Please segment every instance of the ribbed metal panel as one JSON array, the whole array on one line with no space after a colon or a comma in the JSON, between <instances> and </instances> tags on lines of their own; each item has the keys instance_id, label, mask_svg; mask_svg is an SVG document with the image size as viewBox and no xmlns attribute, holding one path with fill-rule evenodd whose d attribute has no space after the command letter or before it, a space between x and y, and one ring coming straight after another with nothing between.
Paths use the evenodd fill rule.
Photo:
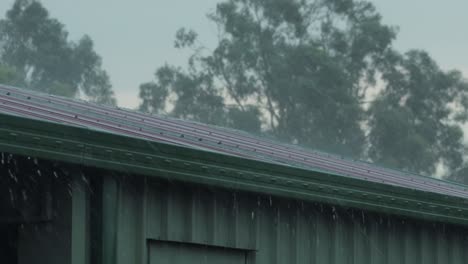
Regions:
<instances>
[{"instance_id":1,"label":"ribbed metal panel","mask_svg":"<svg viewBox=\"0 0 468 264\"><path fill-rule=\"evenodd\" d=\"M256 137L237 131L190 122L148 115L142 113L95 105L89 103L47 95L0 85L0 112L75 126L79 126L144 139L174 144L253 159L299 167L313 170L326 171L344 176L358 178L364 180L454 196L468 198L468 192L466 187L404 172L376 167L366 163L349 160L341 157L315 151L305 150L295 146L287 145Z\"/></svg>"},{"instance_id":2,"label":"ribbed metal panel","mask_svg":"<svg viewBox=\"0 0 468 264\"><path fill-rule=\"evenodd\" d=\"M144 241L167 241L205 245L242 250L248 253L251 263L264 264L273 264L292 263L296 264L317 263L394 264L467 263L468 232L466 228L436 223L425 222L374 214L357 210L319 204L308 203L254 194L202 187L175 182L137 182L133 178L132 182L119 182L127 187L119 189L117 222L121 223L119 232L126 230L127 234L119 234L117 250L117 260L122 252L134 252L135 258L142 252L135 246L143 243L135 243L135 237Z\"/></svg>"}]
</instances>

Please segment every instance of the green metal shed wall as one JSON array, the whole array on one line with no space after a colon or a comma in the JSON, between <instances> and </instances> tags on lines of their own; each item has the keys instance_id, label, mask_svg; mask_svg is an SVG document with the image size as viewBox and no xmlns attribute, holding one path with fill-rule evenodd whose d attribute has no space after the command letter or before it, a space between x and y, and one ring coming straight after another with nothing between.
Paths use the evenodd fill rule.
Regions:
<instances>
[{"instance_id":1,"label":"green metal shed wall","mask_svg":"<svg viewBox=\"0 0 468 264\"><path fill-rule=\"evenodd\" d=\"M22 264L39 263L62 264L79 264L90 263L89 219L88 211L90 207L89 198L93 191L87 179L81 172L78 166L68 166L62 163L57 163L4 153L0 153L0 227L11 229L7 237L11 236L14 240L8 256L0 255L0 263L15 263ZM0 241L6 239L5 232L0 235Z\"/></svg>"},{"instance_id":2,"label":"green metal shed wall","mask_svg":"<svg viewBox=\"0 0 468 264\"><path fill-rule=\"evenodd\" d=\"M51 217L35 220L21 224L18 233L18 263L35 263L40 260L49 263L68 263L75 264L96 263L147 264L150 256L152 261L159 256L155 245L186 244L190 248L213 248L209 252L229 252L237 262L239 254L247 254L248 263L268 264L297 263L450 263L468 263L468 231L467 226L438 223L367 212L342 206L334 206L246 192L242 192L161 178L130 175L105 170L32 160L23 157L12 165L20 168L18 176L9 180L28 178L33 175L38 182L50 180L50 189L53 201ZM10 167L4 167L0 174L5 180Z\"/></svg>"},{"instance_id":3,"label":"green metal shed wall","mask_svg":"<svg viewBox=\"0 0 468 264\"><path fill-rule=\"evenodd\" d=\"M103 238L104 244L104 255L109 256L104 263L146 263L148 254L148 245L153 241L172 241L199 244L245 250L250 257L248 263L266 264L283 263L412 263L468 263L468 257L468 231L465 227L426 222L374 214L352 209L290 200L280 198L199 186L177 182L151 180L141 177L106 177L103 184L104 228Z\"/></svg>"}]
</instances>

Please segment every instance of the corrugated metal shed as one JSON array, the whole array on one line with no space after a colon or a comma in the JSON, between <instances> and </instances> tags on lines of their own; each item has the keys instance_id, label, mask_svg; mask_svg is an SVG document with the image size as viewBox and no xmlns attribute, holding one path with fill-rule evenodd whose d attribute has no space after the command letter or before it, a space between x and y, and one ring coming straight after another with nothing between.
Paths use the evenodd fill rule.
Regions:
<instances>
[{"instance_id":1,"label":"corrugated metal shed","mask_svg":"<svg viewBox=\"0 0 468 264\"><path fill-rule=\"evenodd\" d=\"M466 263L468 256L464 249L468 246L468 199L465 186L379 167L370 164L280 143L228 129L108 107L33 92L0 85L0 173L3 191L15 185L17 197L25 196L17 182L41 188L29 193L37 201L22 219L25 223L17 235L19 264L33 263L46 254L48 263L203 263L269 264L274 263L396 263ZM11 208L6 191L0 208Z\"/></svg>"},{"instance_id":2,"label":"corrugated metal shed","mask_svg":"<svg viewBox=\"0 0 468 264\"><path fill-rule=\"evenodd\" d=\"M97 105L82 101L68 99L33 92L2 85L0 85L0 112L36 119L77 126L148 140L178 145L273 163L319 171L331 172L338 175L412 189L459 197L468 198L468 192L466 187L433 178L425 177L405 172L383 168L367 163L312 150L307 150L291 145L283 144L262 138L256 137L243 132L186 121L151 115L128 110Z\"/></svg>"}]
</instances>

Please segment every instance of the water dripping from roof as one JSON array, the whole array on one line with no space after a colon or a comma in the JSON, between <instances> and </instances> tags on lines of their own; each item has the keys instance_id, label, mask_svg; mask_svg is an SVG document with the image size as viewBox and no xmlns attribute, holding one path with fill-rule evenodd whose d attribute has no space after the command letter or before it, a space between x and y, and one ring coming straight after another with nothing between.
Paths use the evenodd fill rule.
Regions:
<instances>
[{"instance_id":1,"label":"water dripping from roof","mask_svg":"<svg viewBox=\"0 0 468 264\"><path fill-rule=\"evenodd\" d=\"M23 201L27 201L28 199L27 193L25 189L22 190Z\"/></svg>"},{"instance_id":2,"label":"water dripping from roof","mask_svg":"<svg viewBox=\"0 0 468 264\"><path fill-rule=\"evenodd\" d=\"M13 174L9 168L8 171L8 172L11 179L12 179L17 183L18 183L18 179L17 179L16 175Z\"/></svg>"},{"instance_id":3,"label":"water dripping from roof","mask_svg":"<svg viewBox=\"0 0 468 264\"><path fill-rule=\"evenodd\" d=\"M9 188L10 200L12 205L14 206L15 205L13 192L11 188Z\"/></svg>"}]
</instances>

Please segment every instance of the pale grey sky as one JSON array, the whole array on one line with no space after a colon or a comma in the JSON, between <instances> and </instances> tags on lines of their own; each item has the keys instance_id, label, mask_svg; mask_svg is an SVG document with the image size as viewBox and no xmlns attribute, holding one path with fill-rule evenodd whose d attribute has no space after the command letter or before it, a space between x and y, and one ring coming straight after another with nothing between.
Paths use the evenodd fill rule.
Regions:
<instances>
[{"instance_id":1,"label":"pale grey sky","mask_svg":"<svg viewBox=\"0 0 468 264\"><path fill-rule=\"evenodd\" d=\"M216 29L206 18L206 14L213 10L218 0L112 0L42 0L41 2L48 8L52 16L64 23L72 39L76 40L84 34L90 35L94 41L96 50L103 58L103 65L110 75L120 106L135 108L138 104L138 85L152 79L155 69L167 62L171 64L183 65L188 55L173 48L175 31L183 26L195 29L199 33L201 41L209 47L216 43ZM427 50L444 68L456 68L462 70L468 77L468 14L468 0L373 0L387 24L399 26L400 30L395 46L402 51L414 48ZM0 0L0 14L4 14L10 7L14 0Z\"/></svg>"}]
</instances>

